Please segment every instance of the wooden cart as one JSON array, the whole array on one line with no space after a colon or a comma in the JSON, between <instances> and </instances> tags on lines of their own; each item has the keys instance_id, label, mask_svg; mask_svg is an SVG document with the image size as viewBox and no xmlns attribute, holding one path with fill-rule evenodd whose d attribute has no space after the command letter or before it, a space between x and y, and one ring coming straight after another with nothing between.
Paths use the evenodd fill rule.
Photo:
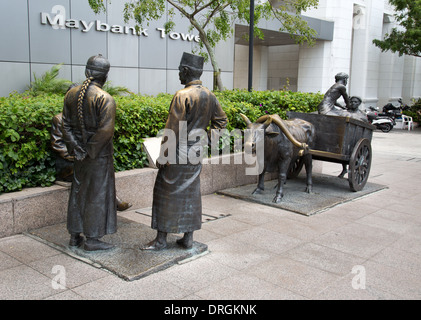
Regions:
<instances>
[{"instance_id":1,"label":"wooden cart","mask_svg":"<svg viewBox=\"0 0 421 320\"><path fill-rule=\"evenodd\" d=\"M308 152L312 154L313 159L318 160L339 163L344 166L348 166L348 180L351 191L359 191L363 189L368 179L370 171L372 159L372 154L371 143L374 126L368 123L348 117L335 116L292 112L287 112L287 115L290 119L297 118L305 120L311 123L315 126L316 136L313 147ZM301 157L292 163L290 170L290 176L297 176L302 169L303 163Z\"/></svg>"}]
</instances>

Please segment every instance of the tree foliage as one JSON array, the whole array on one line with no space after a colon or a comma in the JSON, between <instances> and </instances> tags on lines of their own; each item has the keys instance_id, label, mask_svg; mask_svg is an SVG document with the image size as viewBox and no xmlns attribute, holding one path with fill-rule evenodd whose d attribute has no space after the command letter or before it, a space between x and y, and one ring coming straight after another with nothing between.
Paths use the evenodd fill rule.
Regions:
<instances>
[{"instance_id":1,"label":"tree foliage","mask_svg":"<svg viewBox=\"0 0 421 320\"><path fill-rule=\"evenodd\" d=\"M384 40L373 40L373 43L383 51L390 51L399 53L400 56L404 54L419 57L421 57L421 0L389 0L390 4L393 5L397 13L394 17L400 28L395 27L386 35Z\"/></svg>"},{"instance_id":2,"label":"tree foliage","mask_svg":"<svg viewBox=\"0 0 421 320\"><path fill-rule=\"evenodd\" d=\"M220 75L219 67L214 52L215 45L219 42L228 38L234 33L235 22L250 24L250 0L133 0L125 2L124 13L125 23L132 19L136 20L137 28L141 28L158 19L168 12L168 19L164 27L167 33L171 32L175 26L174 17L177 12L190 21L190 31L194 29L199 33L200 41L197 53L205 57L206 61L210 60L213 67L217 89L224 90ZM257 37L263 39L263 33L257 26L260 20L278 19L281 23L280 31L289 33L298 43L314 43L315 31L308 26L307 22L301 19L300 13L310 8L318 6L318 0L289 0L273 1L256 1L254 17L255 24L254 32ZM89 0L90 7L97 13L105 10L104 0ZM169 7L167 12L167 3Z\"/></svg>"}]
</instances>

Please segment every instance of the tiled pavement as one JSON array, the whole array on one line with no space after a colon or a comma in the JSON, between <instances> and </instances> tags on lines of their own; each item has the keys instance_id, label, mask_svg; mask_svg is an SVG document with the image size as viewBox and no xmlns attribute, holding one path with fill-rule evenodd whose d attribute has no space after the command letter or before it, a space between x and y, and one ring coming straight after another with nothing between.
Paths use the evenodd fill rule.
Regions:
<instances>
[{"instance_id":1,"label":"tiled pavement","mask_svg":"<svg viewBox=\"0 0 421 320\"><path fill-rule=\"evenodd\" d=\"M19 235L0 239L0 299L149 299L172 300L195 299L251 300L268 299L421 299L421 130L409 131L395 130L389 133L375 132L372 143L374 159L369 181L386 185L388 189L335 207L325 212L309 217L286 211L216 195L203 196L204 213L214 216L229 215L203 224L202 230L195 232L195 240L208 244L210 253L187 263L180 264L137 281L127 282L109 273L68 256L25 235ZM149 225L149 218L132 210L120 215ZM338 164L323 163L323 173L338 175L341 168ZM65 282L58 283L65 286L60 288L53 280L64 274Z\"/></svg>"}]
</instances>

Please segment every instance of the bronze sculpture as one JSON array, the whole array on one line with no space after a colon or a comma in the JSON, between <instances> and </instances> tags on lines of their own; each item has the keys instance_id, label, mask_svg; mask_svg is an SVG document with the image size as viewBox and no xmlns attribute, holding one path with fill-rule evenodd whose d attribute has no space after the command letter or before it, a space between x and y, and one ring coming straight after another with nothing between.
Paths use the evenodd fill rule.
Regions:
<instances>
[{"instance_id":1,"label":"bronze sculpture","mask_svg":"<svg viewBox=\"0 0 421 320\"><path fill-rule=\"evenodd\" d=\"M66 146L63 140L62 125L63 122L62 117L62 113L59 113L52 118L52 122L50 142L51 142L51 149L54 151L56 164L56 181L71 182L73 175L74 157L69 154ZM124 201L117 196L116 197L117 211L125 211L133 205L131 203ZM73 86L68 89L70 90Z\"/></svg>"},{"instance_id":2,"label":"bronze sculpture","mask_svg":"<svg viewBox=\"0 0 421 320\"><path fill-rule=\"evenodd\" d=\"M326 92L322 101L318 106L318 110L319 114L334 115L339 115L339 116L344 114L344 108L336 101L342 96L345 102L345 108L349 110L350 104L350 100L346 88L349 76L345 73L340 72L335 77L335 84L331 86L327 92Z\"/></svg>"},{"instance_id":3,"label":"bronze sculpture","mask_svg":"<svg viewBox=\"0 0 421 320\"><path fill-rule=\"evenodd\" d=\"M59 113L52 118L51 137L50 135L51 149L54 151L56 163L56 180L68 182L71 182L73 173L74 156L70 155L65 144L63 140L62 125L62 113Z\"/></svg>"},{"instance_id":4,"label":"bronze sculpture","mask_svg":"<svg viewBox=\"0 0 421 320\"><path fill-rule=\"evenodd\" d=\"M246 151L257 152L256 147L259 138L258 131L264 132L263 141L259 141L264 145L264 158L263 169L259 175L258 183L257 187L252 194L261 194L264 190L264 180L265 172L274 172L278 171L278 181L276 193L272 203L280 203L283 197L283 187L286 182L290 165L302 157L306 170L306 193L312 193L312 155L307 152L309 147L312 148L316 134L314 126L310 122L299 119L283 120L277 114L263 116L253 123L243 114L240 114L246 124L250 134L246 135L244 143Z\"/></svg>"},{"instance_id":5,"label":"bronze sculpture","mask_svg":"<svg viewBox=\"0 0 421 320\"><path fill-rule=\"evenodd\" d=\"M349 112L349 116L355 119L365 122L369 122L367 116L367 114L360 110L359 107L361 105L362 101L361 97L353 96L350 98L350 106L347 111Z\"/></svg>"},{"instance_id":6,"label":"bronze sculpture","mask_svg":"<svg viewBox=\"0 0 421 320\"><path fill-rule=\"evenodd\" d=\"M369 122L366 114L359 109L359 105L360 106L362 102L361 98L357 97L358 96L354 96L350 98L350 104L348 109L341 114L343 116L347 116L360 121L368 123ZM347 174L349 170L348 169L347 164L342 164L342 170L338 177L340 178L344 178L345 174Z\"/></svg>"},{"instance_id":7,"label":"bronze sculpture","mask_svg":"<svg viewBox=\"0 0 421 320\"><path fill-rule=\"evenodd\" d=\"M178 244L187 249L193 246L193 232L201 228L201 219L202 211L200 183L201 162L197 163L193 162L191 158L180 160L191 151L195 154L194 144L189 139L185 150L181 147L180 128L183 123L188 135L196 130L206 130L210 123L210 129L225 129L227 124L227 118L214 94L201 84L200 78L202 74L204 61L203 57L198 56L187 53L183 53L179 68L179 80L186 87L176 93L171 103L165 129L175 133L175 138L177 159L176 163L172 163L160 156L156 164L159 169L154 188L153 196L152 219L151 227L157 231L156 238L143 247L144 250L161 250L167 246L167 233L184 233L183 238L176 240ZM163 150L164 139L161 146L161 155Z\"/></svg>"},{"instance_id":8,"label":"bronze sculpture","mask_svg":"<svg viewBox=\"0 0 421 320\"><path fill-rule=\"evenodd\" d=\"M74 171L68 206L67 228L71 236L69 246L79 246L83 241L82 232L86 237L83 248L88 251L111 249L114 245L98 240L105 235L115 233L117 228L115 177L113 162L113 141L116 106L114 99L107 93L101 89L107 78L110 67L109 61L101 55L96 55L88 59L85 71L86 79L83 84L72 88L68 91L64 99L63 116L63 138L70 155L74 156Z\"/></svg>"},{"instance_id":9,"label":"bronze sculpture","mask_svg":"<svg viewBox=\"0 0 421 320\"><path fill-rule=\"evenodd\" d=\"M365 122L368 122L367 116L358 109L362 101L360 97L355 97L349 98L346 88L348 81L349 76L345 73L341 72L335 76L336 83L327 91L321 103L319 104L318 109L319 114L338 116L349 117ZM343 163L342 166L342 171L338 177L343 178L346 173L348 173L347 164ZM345 107L343 107L336 101L342 96L345 102Z\"/></svg>"}]
</instances>

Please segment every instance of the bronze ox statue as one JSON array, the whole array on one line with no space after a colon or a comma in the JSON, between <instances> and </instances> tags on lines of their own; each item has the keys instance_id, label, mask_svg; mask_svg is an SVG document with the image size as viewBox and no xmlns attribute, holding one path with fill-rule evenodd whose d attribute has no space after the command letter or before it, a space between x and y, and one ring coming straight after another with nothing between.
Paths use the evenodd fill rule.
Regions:
<instances>
[{"instance_id":1,"label":"bronze ox statue","mask_svg":"<svg viewBox=\"0 0 421 320\"><path fill-rule=\"evenodd\" d=\"M312 193L312 156L308 151L312 146L315 135L315 129L312 124L304 120L299 119L283 120L277 114L263 116L253 123L244 115L240 114L247 125L247 129L252 131L245 138L245 151L250 150L254 153L258 144L263 142L258 140L264 137L264 159L263 170L259 175L258 185L252 194L261 194L264 189L264 176L265 172L275 172L277 169L279 173L276 195L273 200L274 203L279 203L283 196L283 187L286 181L289 169L291 164L301 157L303 157L304 163L306 170L306 193ZM257 130L263 130L264 135L255 134Z\"/></svg>"}]
</instances>

